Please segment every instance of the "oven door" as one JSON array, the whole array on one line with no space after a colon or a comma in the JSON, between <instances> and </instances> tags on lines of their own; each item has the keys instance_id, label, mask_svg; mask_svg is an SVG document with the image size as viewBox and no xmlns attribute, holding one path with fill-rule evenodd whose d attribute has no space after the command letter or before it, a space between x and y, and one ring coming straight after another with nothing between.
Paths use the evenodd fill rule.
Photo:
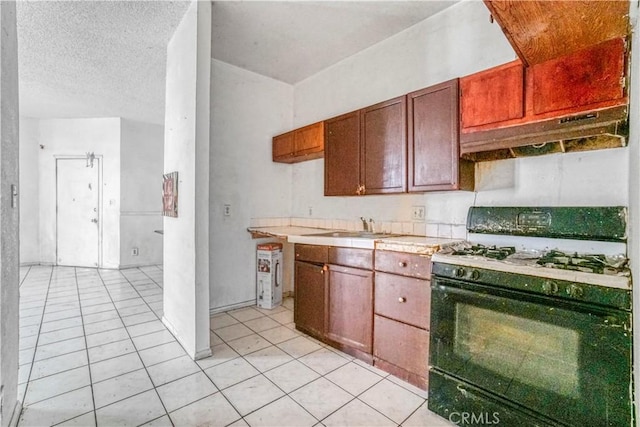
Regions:
<instances>
[{"instance_id":1,"label":"oven door","mask_svg":"<svg viewBox=\"0 0 640 427\"><path fill-rule=\"evenodd\" d=\"M631 398L631 317L627 312L552 298L462 281L435 277L432 281L430 362L431 369L457 380L461 384L469 384L486 394L496 396L497 401L508 402L549 419L568 425L583 426L630 426L632 417ZM439 391L430 389L430 395Z\"/></svg>"}]
</instances>

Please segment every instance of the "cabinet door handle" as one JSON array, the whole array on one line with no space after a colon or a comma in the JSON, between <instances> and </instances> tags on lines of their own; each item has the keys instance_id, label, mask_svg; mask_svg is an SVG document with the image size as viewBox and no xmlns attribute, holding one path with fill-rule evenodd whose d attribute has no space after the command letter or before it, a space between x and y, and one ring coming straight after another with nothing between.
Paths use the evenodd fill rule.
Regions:
<instances>
[{"instance_id":1,"label":"cabinet door handle","mask_svg":"<svg viewBox=\"0 0 640 427\"><path fill-rule=\"evenodd\" d=\"M405 303L406 301L406 297L399 297L398 300L399 303Z\"/></svg>"}]
</instances>

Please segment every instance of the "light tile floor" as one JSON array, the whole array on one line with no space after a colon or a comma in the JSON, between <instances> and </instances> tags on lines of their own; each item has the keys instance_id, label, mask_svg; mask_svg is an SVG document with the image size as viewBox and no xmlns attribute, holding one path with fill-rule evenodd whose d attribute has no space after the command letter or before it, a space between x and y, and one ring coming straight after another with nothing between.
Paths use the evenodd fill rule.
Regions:
<instances>
[{"instance_id":1,"label":"light tile floor","mask_svg":"<svg viewBox=\"0 0 640 427\"><path fill-rule=\"evenodd\" d=\"M446 421L427 410L425 392L296 331L293 322L293 301L289 298L277 309L242 308L213 316L210 323L213 356L194 363L162 323L162 269L156 266L121 270L103 270L63 267L34 266L21 268L19 400L25 402L18 426L68 425L73 426L323 426L451 426Z\"/></svg>"}]
</instances>

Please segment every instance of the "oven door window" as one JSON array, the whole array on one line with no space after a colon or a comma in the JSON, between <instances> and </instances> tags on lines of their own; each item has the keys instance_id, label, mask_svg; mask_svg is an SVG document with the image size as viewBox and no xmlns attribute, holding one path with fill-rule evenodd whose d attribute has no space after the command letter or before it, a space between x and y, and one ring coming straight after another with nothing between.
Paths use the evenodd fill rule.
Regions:
<instances>
[{"instance_id":1,"label":"oven door window","mask_svg":"<svg viewBox=\"0 0 640 427\"><path fill-rule=\"evenodd\" d=\"M581 304L563 303L554 299L507 291L445 279L435 278L432 292L430 365L434 368L556 420L572 425L629 425L631 414L630 392L631 364L630 318L628 313L588 307Z\"/></svg>"}]
</instances>

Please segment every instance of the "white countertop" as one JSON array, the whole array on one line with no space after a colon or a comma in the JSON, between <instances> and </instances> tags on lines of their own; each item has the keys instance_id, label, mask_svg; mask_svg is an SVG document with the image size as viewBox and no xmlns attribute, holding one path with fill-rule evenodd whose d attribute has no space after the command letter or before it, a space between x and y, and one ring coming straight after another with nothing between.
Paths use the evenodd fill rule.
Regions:
<instances>
[{"instance_id":1,"label":"white countertop","mask_svg":"<svg viewBox=\"0 0 640 427\"><path fill-rule=\"evenodd\" d=\"M483 268L512 273L576 282L603 286L628 290L631 289L631 282L630 277L625 276L601 274L559 269L533 265L523 265L503 260L498 260L470 255L452 255L435 253L432 257L432 261L471 267Z\"/></svg>"},{"instance_id":2,"label":"white countertop","mask_svg":"<svg viewBox=\"0 0 640 427\"><path fill-rule=\"evenodd\" d=\"M292 243L297 243L358 248L369 249L376 249L389 250L427 254L431 255L442 247L461 241L460 239L452 239L405 235L401 236L387 237L378 239L355 237L342 237L320 236L314 234L325 233L338 230L319 229L317 228L284 226L286 227L249 227L248 231L255 234L280 238Z\"/></svg>"}]
</instances>

